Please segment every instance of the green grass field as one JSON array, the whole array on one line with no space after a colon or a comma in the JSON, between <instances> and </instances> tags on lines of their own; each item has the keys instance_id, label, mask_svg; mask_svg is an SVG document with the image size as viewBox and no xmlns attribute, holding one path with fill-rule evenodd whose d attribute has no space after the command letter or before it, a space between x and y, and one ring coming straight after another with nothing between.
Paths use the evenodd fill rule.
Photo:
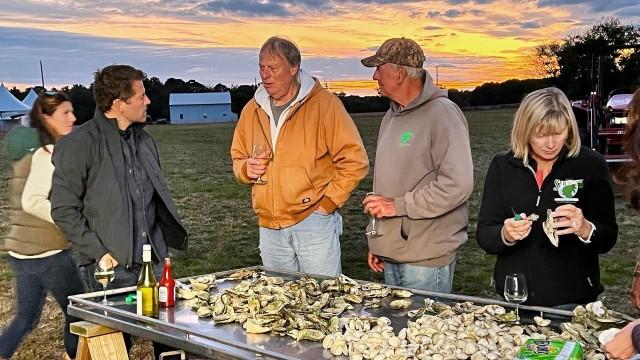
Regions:
<instances>
[{"instance_id":1,"label":"green grass field","mask_svg":"<svg viewBox=\"0 0 640 360\"><path fill-rule=\"evenodd\" d=\"M147 128L158 141L163 168L184 223L190 235L189 250L174 254L174 276L181 277L260 264L257 223L250 205L250 187L234 182L229 151L234 124L221 124L184 126L151 126ZM490 283L494 257L485 254L477 245L474 238L477 217L486 170L495 153L507 149L513 109L467 112L474 163L475 188L470 201L469 239L459 256L454 279L454 293L491 297L495 295ZM630 281L637 252L636 241L639 232L637 224L639 216L626 207L622 198L617 198L617 207L620 232L618 243L612 251L602 257L602 275L606 290L603 294L607 306L633 315L626 292ZM370 174L361 183L342 210L344 226L342 241L342 261L345 275L364 280L380 280L381 276L372 274L366 263L367 245L363 232L369 217L362 213L361 202L365 193L371 189L372 179ZM55 306L48 304L39 329L21 347L15 359L31 359L54 346L61 351L61 338L51 331L60 321L60 315ZM4 326L13 314L11 273L4 257L0 257L0 326ZM372 174L376 140L381 115L354 117L372 162ZM4 153L0 150L0 188L5 190L10 174L10 165ZM0 235L6 231L8 225L6 191L0 191Z\"/></svg>"}]
</instances>

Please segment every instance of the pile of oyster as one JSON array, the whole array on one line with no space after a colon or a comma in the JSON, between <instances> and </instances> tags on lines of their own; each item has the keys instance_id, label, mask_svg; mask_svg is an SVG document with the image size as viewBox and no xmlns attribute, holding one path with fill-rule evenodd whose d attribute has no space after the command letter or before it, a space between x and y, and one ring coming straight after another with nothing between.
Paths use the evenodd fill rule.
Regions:
<instances>
[{"instance_id":1,"label":"pile of oyster","mask_svg":"<svg viewBox=\"0 0 640 360\"><path fill-rule=\"evenodd\" d=\"M583 345L585 360L604 360L605 356L601 352L598 337L602 329L615 325L623 325L625 321L615 317L598 302L575 308L573 322L561 324L561 334L550 327L551 321L540 317L534 317L535 325L508 325L516 319L514 314L497 305L487 305L481 306L468 302L449 305L426 298L424 307L416 310L409 311L408 316L416 320L409 320L406 327L395 334L387 318L352 318L343 320L344 325L340 331L327 335L323 341L323 347L333 355L344 355L353 360L366 359L431 359L436 360L455 359L488 360L516 358L518 348L529 339L574 341Z\"/></svg>"},{"instance_id":2,"label":"pile of oyster","mask_svg":"<svg viewBox=\"0 0 640 360\"><path fill-rule=\"evenodd\" d=\"M190 288L178 288L178 298L190 300L192 308L202 318L210 317L218 324L237 322L249 333L264 333L271 332L278 335L288 335L297 340L305 340L322 341L327 334L339 331L340 327L339 317L344 311L354 309L353 304L362 304L367 308L381 307L380 299L389 296L400 298L391 302L390 306L395 309L408 308L411 304L411 292L399 289L393 290L383 285L376 283L361 284L343 275L320 282L308 276L304 276L296 280L285 282L283 278L276 276L269 276L249 270L243 270L230 275L228 279L240 281L237 285L214 294L209 292L215 284L215 278L202 277L192 280Z\"/></svg>"},{"instance_id":3,"label":"pile of oyster","mask_svg":"<svg viewBox=\"0 0 640 360\"><path fill-rule=\"evenodd\" d=\"M322 341L327 353L337 356L347 356L351 359L473 359L510 359L516 357L517 349L529 339L566 340L580 342L585 350L585 360L604 360L598 337L603 330L624 325L625 321L618 318L599 302L577 307L571 323L562 323L559 330L550 327L552 321L535 316L535 325L513 325L516 319L515 313L497 305L477 305L471 302L445 303L425 298L423 307L407 311L408 319L406 327L395 333L387 317L341 317L345 311L354 309L354 304L361 304L366 308L382 307L381 299L392 296L388 306L392 309L408 309L413 304L411 291L390 288L376 283L359 283L343 275L321 281L306 276L290 281L249 270L242 270L225 278L239 282L234 286L213 294L209 292L216 287L216 277L208 276L191 279L188 288L178 288L178 298L188 299L199 317L214 319L216 325L236 322L241 324L247 333L270 333L291 337L296 340Z\"/></svg>"}]
</instances>

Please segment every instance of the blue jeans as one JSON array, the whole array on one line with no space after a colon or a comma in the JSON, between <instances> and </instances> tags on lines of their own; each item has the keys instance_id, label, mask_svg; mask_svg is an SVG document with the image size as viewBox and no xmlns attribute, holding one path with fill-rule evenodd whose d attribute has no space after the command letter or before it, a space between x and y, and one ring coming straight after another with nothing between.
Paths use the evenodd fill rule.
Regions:
<instances>
[{"instance_id":1,"label":"blue jeans","mask_svg":"<svg viewBox=\"0 0 640 360\"><path fill-rule=\"evenodd\" d=\"M434 267L416 266L403 263L396 263L384 262L384 271L385 283L390 285L434 292L451 293L456 258L450 264L440 267Z\"/></svg>"},{"instance_id":2,"label":"blue jeans","mask_svg":"<svg viewBox=\"0 0 640 360\"><path fill-rule=\"evenodd\" d=\"M67 314L68 296L83 293L83 287L74 261L69 250L47 257L35 259L19 259L9 256L8 260L14 272L16 295L16 314L12 321L4 330L0 338L0 357L9 359L16 350L24 336L35 328L38 324L47 293L51 293L62 310L65 316L64 335L64 344L66 352L71 358L75 358L78 341L78 337L69 332L70 323L80 320Z\"/></svg>"},{"instance_id":3,"label":"blue jeans","mask_svg":"<svg viewBox=\"0 0 640 360\"><path fill-rule=\"evenodd\" d=\"M341 252L339 238L342 232L342 216L335 210L333 213L326 215L314 212L302 221L289 227L281 229L272 229L260 227L260 249L263 265L270 268L330 276L335 276L341 273Z\"/></svg>"}]
</instances>

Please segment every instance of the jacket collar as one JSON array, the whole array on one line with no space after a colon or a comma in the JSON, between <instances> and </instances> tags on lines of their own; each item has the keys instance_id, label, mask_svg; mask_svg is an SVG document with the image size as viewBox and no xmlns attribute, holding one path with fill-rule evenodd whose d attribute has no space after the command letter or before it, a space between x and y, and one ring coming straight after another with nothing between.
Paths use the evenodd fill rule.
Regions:
<instances>
[{"instance_id":1,"label":"jacket collar","mask_svg":"<svg viewBox=\"0 0 640 360\"><path fill-rule=\"evenodd\" d=\"M294 101L292 101L288 108L292 108L301 103L305 102L307 98L319 91L317 80L301 69L298 75L298 81L300 84L298 95ZM263 85L260 85L256 91L254 98L258 105L268 114L270 118L273 116L271 110L270 101L270 97Z\"/></svg>"},{"instance_id":2,"label":"jacket collar","mask_svg":"<svg viewBox=\"0 0 640 360\"><path fill-rule=\"evenodd\" d=\"M125 172L124 157L122 152L121 137L117 124L116 118L107 118L102 111L96 108L94 115L94 119L100 132L105 140L107 150L110 157L120 186L125 185ZM120 194L126 193L122 187L120 190ZM123 196L123 201L126 200Z\"/></svg>"},{"instance_id":3,"label":"jacket collar","mask_svg":"<svg viewBox=\"0 0 640 360\"><path fill-rule=\"evenodd\" d=\"M423 84L423 88L420 94L408 104L403 109L399 104L392 100L390 102L390 108L391 112L395 115L399 115L403 113L412 111L412 110L421 106L425 103L439 97L448 97L448 93L446 89L441 89L436 86L433 82L433 80L429 73L425 71L424 75Z\"/></svg>"}]
</instances>

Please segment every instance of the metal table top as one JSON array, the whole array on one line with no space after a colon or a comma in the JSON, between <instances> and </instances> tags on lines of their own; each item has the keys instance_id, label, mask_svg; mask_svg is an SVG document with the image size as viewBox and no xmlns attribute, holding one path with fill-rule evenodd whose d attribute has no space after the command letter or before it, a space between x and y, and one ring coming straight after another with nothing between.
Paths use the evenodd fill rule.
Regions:
<instances>
[{"instance_id":1,"label":"metal table top","mask_svg":"<svg viewBox=\"0 0 640 360\"><path fill-rule=\"evenodd\" d=\"M257 357L268 359L303 359L338 358L323 349L321 342L305 341L297 342L290 337L267 334L249 334L237 323L215 325L211 318L199 318L187 301L176 301L175 307L165 309L161 307L158 319L137 315L135 304L125 304L124 300L125 296L135 292L135 286L107 291L108 298L112 305L101 305L102 291L71 296L68 308L69 314L88 321L103 325L137 336L178 348L188 352L212 358L219 357L224 354L243 359L253 359ZM409 289L414 293L412 306L408 309L400 310L393 310L388 307L391 297L383 298L381 307L376 309L364 309L361 304L354 304L356 309L342 313L341 317L362 316L385 316L389 318L396 333L407 325L407 312L424 306L424 298L429 297L444 302L471 301L477 304L496 304L513 309L513 304L497 300L469 296L421 291ZM557 319L569 322L572 312L542 307L520 306L520 310L530 310L529 314L554 314ZM257 266L245 269L256 270L263 270L267 276L280 276L287 280L297 279L305 273L278 271ZM237 285L237 281L225 281L218 284L213 293ZM219 280L240 269L214 273ZM327 278L322 276L312 276L317 279ZM181 279L182 282L188 283L187 279Z\"/></svg>"}]
</instances>

